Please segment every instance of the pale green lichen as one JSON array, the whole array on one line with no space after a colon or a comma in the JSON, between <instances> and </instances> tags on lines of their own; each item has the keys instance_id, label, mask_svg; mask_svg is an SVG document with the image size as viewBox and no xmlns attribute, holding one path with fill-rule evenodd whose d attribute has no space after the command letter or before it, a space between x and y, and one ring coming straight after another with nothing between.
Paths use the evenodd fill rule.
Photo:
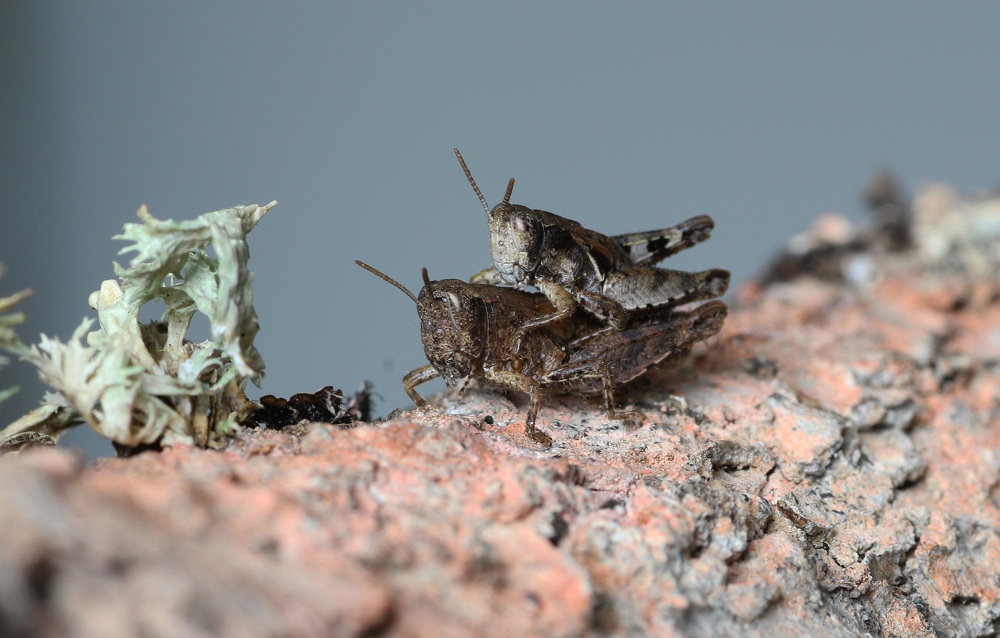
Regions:
<instances>
[{"instance_id":1,"label":"pale green lichen","mask_svg":"<svg viewBox=\"0 0 1000 638\"><path fill-rule=\"evenodd\" d=\"M26 431L43 431L53 436L82 419L99 433L124 446L184 443L209 446L234 431L253 407L243 392L247 379L258 383L265 364L252 342L259 328L253 305L246 236L276 202L263 206L249 205L207 213L192 221L157 220L143 206L137 213L142 222L126 224L123 233L114 238L132 242L120 252L136 252L128 267L113 264L120 281L106 280L90 298L90 306L97 310L100 329L91 332L92 319L85 319L66 343L43 335L40 342L21 355L37 367L43 380L59 392L59 399L6 427L0 438ZM208 316L211 338L201 343L188 343L184 338L196 311ZM161 299L167 307L161 320L142 324L138 320L141 305ZM210 245L217 257L206 252Z\"/></svg>"},{"instance_id":2,"label":"pale green lichen","mask_svg":"<svg viewBox=\"0 0 1000 638\"><path fill-rule=\"evenodd\" d=\"M32 290L25 290L0 298L0 349L19 355L25 353L25 347L15 331L14 327L24 322L25 318L23 312L11 312L14 306L28 296L32 294ZM19 391L17 386L12 388L0 389L0 403ZM10 360L0 354L0 368ZM0 264L0 277L3 273L3 268Z\"/></svg>"}]
</instances>

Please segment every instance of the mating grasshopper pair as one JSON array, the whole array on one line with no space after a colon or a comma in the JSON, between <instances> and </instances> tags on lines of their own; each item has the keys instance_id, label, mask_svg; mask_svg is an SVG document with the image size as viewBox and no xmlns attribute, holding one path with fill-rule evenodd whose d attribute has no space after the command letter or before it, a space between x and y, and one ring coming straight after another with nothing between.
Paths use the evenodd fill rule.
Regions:
<instances>
[{"instance_id":1,"label":"mating grasshopper pair","mask_svg":"<svg viewBox=\"0 0 1000 638\"><path fill-rule=\"evenodd\" d=\"M712 301L687 312L676 309L680 305L721 296L728 286L729 272L720 269L693 273L656 268L652 264L707 239L714 225L711 217L699 216L663 230L607 237L558 215L510 203L514 180L510 180L503 202L491 210L458 151L454 150L467 177L488 215L493 266L473 276L471 283L453 279L431 280L423 269L424 285L418 295L365 263L355 262L403 291L417 304L424 350L430 364L407 373L402 386L417 406L426 405L414 387L433 378L443 377L448 387L461 392L473 378L497 387L524 392L531 398L526 423L529 436L547 439L533 428L545 389L586 395L602 395L609 418L619 418L614 405L613 388L638 377L654 365L684 356L695 344L719 332L728 311L721 301ZM535 286L542 294L523 292L526 286Z\"/></svg>"}]
</instances>

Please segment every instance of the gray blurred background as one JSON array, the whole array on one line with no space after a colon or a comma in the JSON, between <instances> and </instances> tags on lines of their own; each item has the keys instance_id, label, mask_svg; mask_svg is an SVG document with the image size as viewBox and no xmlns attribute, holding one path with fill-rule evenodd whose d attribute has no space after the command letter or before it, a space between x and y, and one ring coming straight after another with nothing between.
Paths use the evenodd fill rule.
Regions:
<instances>
[{"instance_id":1,"label":"gray blurred background","mask_svg":"<svg viewBox=\"0 0 1000 638\"><path fill-rule=\"evenodd\" d=\"M671 268L730 268L737 284L752 276L789 235L808 226L818 212L833 210L861 219L859 192L873 168L891 167L911 190L928 181L945 180L966 191L991 190L1000 180L996 159L1000 144L1000 4L955 5L925 2L847 3L687 3L670 6L602 3L342 3L0 2L0 261L6 265L0 296L30 286L36 294L21 305L29 319L19 332L31 343L43 332L66 339L89 311L87 296L109 277L121 244L110 239L144 202L156 217L184 219L231 205L280 201L250 236L256 305L262 327L257 343L268 365L262 389L248 393L285 396L331 384L350 393L366 378L378 393L377 416L408 404L399 378L424 362L413 302L353 264L360 257L417 291L422 265L436 278L466 277L489 264L486 218L451 152L459 146L491 205L500 199L509 176L518 178L513 201L562 214L608 234L664 227L698 213L715 216L713 240L670 261ZM36 406L44 390L31 367L17 362L0 371L0 388L18 383L23 392L0 406L0 426ZM111 450L80 429L68 439L97 455Z\"/></svg>"}]
</instances>

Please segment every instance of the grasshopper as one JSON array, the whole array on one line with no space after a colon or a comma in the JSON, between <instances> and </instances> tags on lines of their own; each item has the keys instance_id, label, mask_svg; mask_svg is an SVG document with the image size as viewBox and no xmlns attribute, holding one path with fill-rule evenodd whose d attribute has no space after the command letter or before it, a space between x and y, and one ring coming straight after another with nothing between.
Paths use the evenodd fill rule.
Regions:
<instances>
[{"instance_id":1,"label":"grasshopper","mask_svg":"<svg viewBox=\"0 0 1000 638\"><path fill-rule=\"evenodd\" d=\"M613 388L636 378L658 363L683 356L697 343L719 332L728 311L722 301L709 302L689 312L673 311L651 316L624 330L605 333L576 346L582 336L600 327L584 317L570 316L547 322L543 328L520 335L523 323L553 314L553 305L541 294L453 279L430 280L426 268L422 270L424 285L416 296L400 283L361 261L355 263L391 284L415 301L420 319L423 348L429 364L412 370L403 377L403 388L418 408L427 404L416 391L416 386L441 376L450 390L462 393L473 378L491 385L528 394L530 405L526 418L527 434L540 442L549 438L534 426L544 391L552 390L583 395L602 395L609 419L621 418L614 408Z\"/></svg>"},{"instance_id":2,"label":"grasshopper","mask_svg":"<svg viewBox=\"0 0 1000 638\"><path fill-rule=\"evenodd\" d=\"M509 203L515 179L510 179L502 202L491 209L457 148L455 153L467 178L488 216L493 265L470 278L473 283L502 284L521 289L529 285L537 288L554 307L552 311L524 322L520 329L521 337L530 330L568 317L577 305L605 324L605 332L623 328L631 317L648 309L657 310L721 296L728 287L730 275L727 270L715 269L693 273L652 267L655 263L707 239L715 225L712 218L705 215L697 216L666 229L621 235L610 237L586 228L574 221L549 212Z\"/></svg>"}]
</instances>

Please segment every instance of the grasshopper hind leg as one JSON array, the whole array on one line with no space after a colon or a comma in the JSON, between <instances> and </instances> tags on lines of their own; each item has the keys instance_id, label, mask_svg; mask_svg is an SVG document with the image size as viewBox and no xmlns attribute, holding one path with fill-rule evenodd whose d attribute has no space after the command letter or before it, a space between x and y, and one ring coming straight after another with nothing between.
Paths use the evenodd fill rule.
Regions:
<instances>
[{"instance_id":1,"label":"grasshopper hind leg","mask_svg":"<svg viewBox=\"0 0 1000 638\"><path fill-rule=\"evenodd\" d=\"M635 265L651 265L708 239L714 227L714 220L708 215L698 215L666 229L633 233L615 236L613 240L624 248Z\"/></svg>"},{"instance_id":2,"label":"grasshopper hind leg","mask_svg":"<svg viewBox=\"0 0 1000 638\"><path fill-rule=\"evenodd\" d=\"M651 267L638 267L626 272L615 272L604 281L603 293L629 310L662 307L669 308L693 302L716 298L725 293L729 286L730 272L720 269L715 269L692 273Z\"/></svg>"},{"instance_id":3,"label":"grasshopper hind leg","mask_svg":"<svg viewBox=\"0 0 1000 638\"><path fill-rule=\"evenodd\" d=\"M547 380L554 385L561 386L568 390L577 390L582 394L601 395L604 401L604 405L608 420L613 421L621 421L627 426L630 421L643 419L644 415L640 411L634 410L621 411L617 410L614 396L614 381L613 376L606 362L600 359L593 359L561 367L550 374Z\"/></svg>"}]
</instances>

